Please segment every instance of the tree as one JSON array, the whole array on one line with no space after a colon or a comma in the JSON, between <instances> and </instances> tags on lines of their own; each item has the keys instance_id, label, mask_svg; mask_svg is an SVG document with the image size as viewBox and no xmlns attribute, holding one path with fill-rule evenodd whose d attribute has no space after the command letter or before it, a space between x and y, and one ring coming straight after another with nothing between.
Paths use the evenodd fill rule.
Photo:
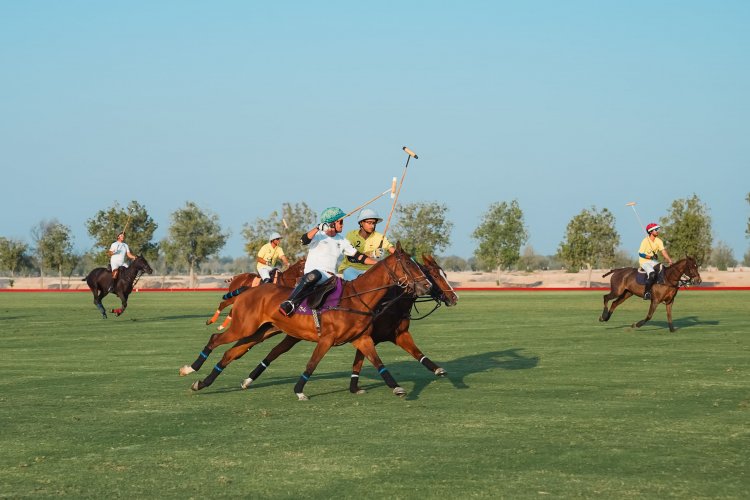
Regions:
<instances>
[{"instance_id":1,"label":"tree","mask_svg":"<svg viewBox=\"0 0 750 500\"><path fill-rule=\"evenodd\" d=\"M171 214L172 224L169 228L167 238L161 242L161 246L164 251L166 259L174 265L185 264L189 270L191 287L195 287L195 273L196 267L223 248L229 235L228 233L223 233L217 215L204 213L194 202L187 202L184 208L178 210Z\"/></svg>"},{"instance_id":2,"label":"tree","mask_svg":"<svg viewBox=\"0 0 750 500\"><path fill-rule=\"evenodd\" d=\"M499 274L501 269L508 269L519 261L521 248L528 239L528 231L524 224L523 213L517 201L513 200L510 204L505 202L493 203L484 215L481 223L472 234L472 238L479 240L479 245L474 254L480 266L486 269L497 269Z\"/></svg>"},{"instance_id":3,"label":"tree","mask_svg":"<svg viewBox=\"0 0 750 500\"><path fill-rule=\"evenodd\" d=\"M63 267L69 266L75 259L72 249L72 238L70 232L70 228L54 219L50 221L41 221L32 231L32 235L36 245L36 252L39 262L42 288L44 285L44 269L57 270L60 281L60 288L62 288Z\"/></svg>"},{"instance_id":4,"label":"tree","mask_svg":"<svg viewBox=\"0 0 750 500\"><path fill-rule=\"evenodd\" d=\"M28 245L20 240L9 239L0 236L0 266L9 270L12 279L15 277L15 272L28 257L26 254L28 250Z\"/></svg>"},{"instance_id":5,"label":"tree","mask_svg":"<svg viewBox=\"0 0 750 500\"><path fill-rule=\"evenodd\" d=\"M694 193L690 199L680 199L673 201L668 214L662 224L664 237L668 252L676 260L685 256L691 256L696 259L699 266L707 263L710 257L712 244L712 232L711 219L707 208Z\"/></svg>"},{"instance_id":6,"label":"tree","mask_svg":"<svg viewBox=\"0 0 750 500\"><path fill-rule=\"evenodd\" d=\"M469 264L466 259L454 255L438 258L439 265L446 271L451 272L459 272L466 271L470 270Z\"/></svg>"},{"instance_id":7,"label":"tree","mask_svg":"<svg viewBox=\"0 0 750 500\"><path fill-rule=\"evenodd\" d=\"M725 271L730 267L735 267L738 262L734 257L732 249L725 243L720 240L711 252L710 264L716 267L720 271Z\"/></svg>"},{"instance_id":8,"label":"tree","mask_svg":"<svg viewBox=\"0 0 750 500\"><path fill-rule=\"evenodd\" d=\"M585 209L567 224L565 241L560 244L558 255L569 271L576 272L584 266L589 270L589 284L593 267L600 268L612 266L616 259L616 250L620 242L620 237L615 228L615 217L607 208L603 208L599 213L594 206L589 210Z\"/></svg>"},{"instance_id":9,"label":"tree","mask_svg":"<svg viewBox=\"0 0 750 500\"><path fill-rule=\"evenodd\" d=\"M399 206L396 210L398 222L393 229L392 237L385 236L393 242L400 241L403 248L413 256L421 260L422 253L434 255L450 245L450 234L453 224L445 219L445 215L448 209L446 205L435 202L421 202Z\"/></svg>"},{"instance_id":10,"label":"tree","mask_svg":"<svg viewBox=\"0 0 750 500\"><path fill-rule=\"evenodd\" d=\"M158 244L152 242L153 235L158 226L149 215L146 209L136 201L131 201L126 209L122 208L117 202L107 209L98 211L94 217L86 221L87 232L95 241L91 251L98 264L108 264L109 258L106 252L120 231L127 229L126 241L133 254L142 255L148 260L156 261L158 254Z\"/></svg>"},{"instance_id":11,"label":"tree","mask_svg":"<svg viewBox=\"0 0 750 500\"><path fill-rule=\"evenodd\" d=\"M257 218L254 224L246 223L243 226L242 234L246 241L245 249L248 255L254 259L259 249L268 242L268 237L271 232L279 232L283 237L281 245L291 264L306 255L306 250L300 240L301 235L306 232L315 225L317 218L315 212L304 203L298 204L283 203L281 213L274 211L265 219Z\"/></svg>"}]
</instances>

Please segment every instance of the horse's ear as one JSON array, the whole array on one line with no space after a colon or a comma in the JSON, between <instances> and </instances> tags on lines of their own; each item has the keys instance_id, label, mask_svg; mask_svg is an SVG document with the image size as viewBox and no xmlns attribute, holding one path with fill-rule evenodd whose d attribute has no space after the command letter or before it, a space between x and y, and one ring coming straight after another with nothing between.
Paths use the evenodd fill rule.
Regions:
<instances>
[{"instance_id":1,"label":"horse's ear","mask_svg":"<svg viewBox=\"0 0 750 500\"><path fill-rule=\"evenodd\" d=\"M403 250L399 239L399 241L396 242L396 251L401 252L403 252Z\"/></svg>"}]
</instances>

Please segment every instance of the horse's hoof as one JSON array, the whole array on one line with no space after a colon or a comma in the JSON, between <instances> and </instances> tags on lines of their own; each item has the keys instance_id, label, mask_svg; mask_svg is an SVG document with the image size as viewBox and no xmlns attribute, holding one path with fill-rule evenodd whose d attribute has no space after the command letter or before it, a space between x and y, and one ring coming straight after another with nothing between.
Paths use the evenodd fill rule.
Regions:
<instances>
[{"instance_id":1,"label":"horse's hoof","mask_svg":"<svg viewBox=\"0 0 750 500\"><path fill-rule=\"evenodd\" d=\"M434 371L434 374L437 376L444 376L448 373L447 372L444 368L440 367Z\"/></svg>"},{"instance_id":2,"label":"horse's hoof","mask_svg":"<svg viewBox=\"0 0 750 500\"><path fill-rule=\"evenodd\" d=\"M297 396L299 401L307 401L310 399L303 393L296 393Z\"/></svg>"},{"instance_id":3,"label":"horse's hoof","mask_svg":"<svg viewBox=\"0 0 750 500\"><path fill-rule=\"evenodd\" d=\"M402 387L398 386L393 389L393 394L397 396L404 396L406 395L406 391Z\"/></svg>"},{"instance_id":4,"label":"horse's hoof","mask_svg":"<svg viewBox=\"0 0 750 500\"><path fill-rule=\"evenodd\" d=\"M219 325L217 328L217 331L223 331L225 327L223 325Z\"/></svg>"},{"instance_id":5,"label":"horse's hoof","mask_svg":"<svg viewBox=\"0 0 750 500\"><path fill-rule=\"evenodd\" d=\"M179 375L182 376L186 376L195 371L190 365L183 365L179 370Z\"/></svg>"},{"instance_id":6,"label":"horse's hoof","mask_svg":"<svg viewBox=\"0 0 750 500\"><path fill-rule=\"evenodd\" d=\"M192 391L196 391L200 390L200 383L198 380L191 385L191 389Z\"/></svg>"},{"instance_id":7,"label":"horse's hoof","mask_svg":"<svg viewBox=\"0 0 750 500\"><path fill-rule=\"evenodd\" d=\"M208 325L212 324L213 323L212 319L208 319L205 324Z\"/></svg>"},{"instance_id":8,"label":"horse's hoof","mask_svg":"<svg viewBox=\"0 0 750 500\"><path fill-rule=\"evenodd\" d=\"M248 389L250 385L253 381L253 379L248 377L241 382L241 388L244 389Z\"/></svg>"}]
</instances>

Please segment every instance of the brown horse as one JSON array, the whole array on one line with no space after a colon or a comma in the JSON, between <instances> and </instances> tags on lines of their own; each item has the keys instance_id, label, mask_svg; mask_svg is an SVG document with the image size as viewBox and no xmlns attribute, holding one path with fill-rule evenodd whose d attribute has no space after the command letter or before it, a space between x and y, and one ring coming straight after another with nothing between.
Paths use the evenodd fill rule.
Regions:
<instances>
[{"instance_id":1,"label":"brown horse","mask_svg":"<svg viewBox=\"0 0 750 500\"><path fill-rule=\"evenodd\" d=\"M236 296L249 288L259 286L261 279L257 273L243 273L232 277L228 287L229 292L222 297L222 301L212 317L206 321L206 325L210 325L216 321L223 310L234 303ZM306 259L303 259L293 264L285 271L279 271L274 274L272 282L278 285L293 288L297 279L302 276ZM232 317L231 312L217 329L219 331L224 330L231 321Z\"/></svg>"},{"instance_id":2,"label":"brown horse","mask_svg":"<svg viewBox=\"0 0 750 500\"><path fill-rule=\"evenodd\" d=\"M374 324L371 336L375 345L387 341L399 346L437 376L444 376L447 372L424 355L416 345L409 329L411 319L411 311L416 302L423 299L410 295L404 295L396 288L391 288L382 300L374 317ZM423 255L424 265L420 266L432 284L427 301L435 301L435 307L427 316L443 303L449 307L457 304L458 297L448 282L444 272L431 255ZM298 343L300 339L287 335L256 367L241 384L242 389L247 389L254 380L258 378L271 363ZM365 357L361 350L356 350L350 382L350 392L360 394L366 392L359 385L359 377Z\"/></svg>"},{"instance_id":3,"label":"brown horse","mask_svg":"<svg viewBox=\"0 0 750 500\"><path fill-rule=\"evenodd\" d=\"M659 303L665 302L670 333L675 331L672 320L672 305L679 288L691 284L700 284L702 280L699 273L697 263L693 258L689 256L665 268L663 273L664 277L663 282L654 284L648 314L644 319L632 324L632 328L639 328L652 318L653 314ZM608 272L601 277L612 275L610 283L610 292L603 297L604 309L598 321L608 321L616 307L633 295L643 297L645 290L645 285L637 283L636 279L638 270L634 268L619 268ZM608 302L614 299L609 309Z\"/></svg>"},{"instance_id":4,"label":"brown horse","mask_svg":"<svg viewBox=\"0 0 750 500\"><path fill-rule=\"evenodd\" d=\"M122 315L127 307L128 297L137 281L144 272L150 274L154 272L144 257L138 256L129 267L121 267L115 287L114 292L121 300L122 307L117 309L113 309L110 311L117 316ZM112 272L105 268L101 267L92 270L82 281L86 281L94 297L94 304L101 313L103 318L106 319L107 315L102 303L102 299L110 293L109 289L112 283Z\"/></svg>"},{"instance_id":5,"label":"brown horse","mask_svg":"<svg viewBox=\"0 0 750 500\"><path fill-rule=\"evenodd\" d=\"M214 348L232 342L238 343L229 349L206 378L193 384L193 390L199 390L210 385L229 363L254 346L282 330L292 336L317 343L312 355L294 389L299 401L308 399L303 392L304 386L321 360L331 347L351 343L365 355L396 395L406 394L385 367L377 354L372 337L374 310L392 285L398 286L404 293L421 295L430 289L431 284L417 264L397 243L395 252L376 264L366 273L355 280L343 283L343 295L339 305L319 316L298 313L288 317L279 311L279 305L289 296L289 289L273 285L251 288L239 296L233 307L234 319L226 331L211 335L209 341L193 364L183 366L180 370L181 377L199 369Z\"/></svg>"}]
</instances>

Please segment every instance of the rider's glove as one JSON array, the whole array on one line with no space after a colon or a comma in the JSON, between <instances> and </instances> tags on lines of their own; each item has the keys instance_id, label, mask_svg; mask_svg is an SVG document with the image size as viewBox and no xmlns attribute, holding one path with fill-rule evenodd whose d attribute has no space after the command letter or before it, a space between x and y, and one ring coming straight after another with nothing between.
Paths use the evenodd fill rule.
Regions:
<instances>
[{"instance_id":1,"label":"rider's glove","mask_svg":"<svg viewBox=\"0 0 750 500\"><path fill-rule=\"evenodd\" d=\"M326 232L330 227L328 223L322 223L317 226L319 230L319 231Z\"/></svg>"},{"instance_id":2,"label":"rider's glove","mask_svg":"<svg viewBox=\"0 0 750 500\"><path fill-rule=\"evenodd\" d=\"M384 256L384 252L383 248L376 248L372 253L372 258L380 260Z\"/></svg>"}]
</instances>

